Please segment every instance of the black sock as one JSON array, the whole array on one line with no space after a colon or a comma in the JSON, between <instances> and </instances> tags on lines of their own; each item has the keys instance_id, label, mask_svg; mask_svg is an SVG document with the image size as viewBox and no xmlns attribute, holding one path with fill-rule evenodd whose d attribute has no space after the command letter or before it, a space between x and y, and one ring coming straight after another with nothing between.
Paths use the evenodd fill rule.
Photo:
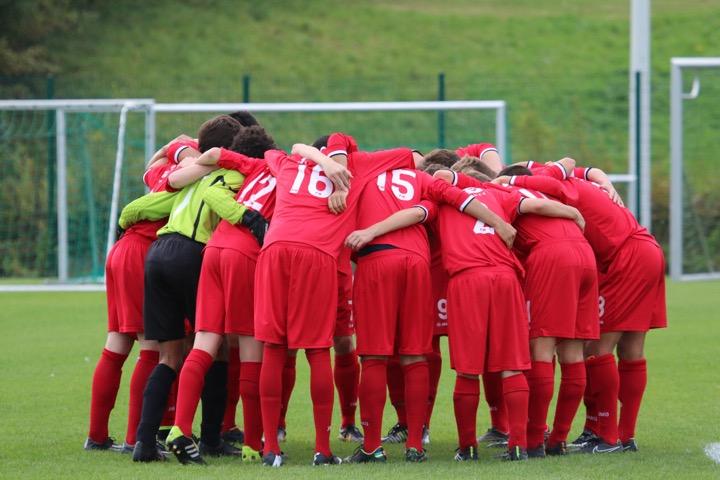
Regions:
<instances>
[{"instance_id":1,"label":"black sock","mask_svg":"<svg viewBox=\"0 0 720 480\"><path fill-rule=\"evenodd\" d=\"M146 386L144 390L141 417L137 431L137 440L143 442L143 445L154 445L157 433L159 429L172 385L176 377L176 372L167 365L160 363L155 367L147 381Z\"/></svg>"},{"instance_id":2,"label":"black sock","mask_svg":"<svg viewBox=\"0 0 720 480\"><path fill-rule=\"evenodd\" d=\"M227 397L227 386L228 362L222 361L215 361L206 374L204 387L202 393L202 409L201 440L205 445L216 446L220 444L220 435Z\"/></svg>"}]
</instances>

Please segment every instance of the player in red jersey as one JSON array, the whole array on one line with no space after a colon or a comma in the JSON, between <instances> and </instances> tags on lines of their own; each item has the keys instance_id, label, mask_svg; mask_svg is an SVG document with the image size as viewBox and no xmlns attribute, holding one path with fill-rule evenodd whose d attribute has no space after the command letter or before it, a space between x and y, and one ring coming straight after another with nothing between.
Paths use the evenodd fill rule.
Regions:
<instances>
[{"instance_id":1,"label":"player in red jersey","mask_svg":"<svg viewBox=\"0 0 720 480\"><path fill-rule=\"evenodd\" d=\"M165 223L165 218L154 221L141 221L128 228L111 248L106 261L106 282L108 313L108 334L105 347L96 367L93 377L89 433L84 446L85 450L110 449L131 451L135 441L135 432L139 419L144 385L150 373L158 361L158 342L144 339L142 313L144 260L151 243L157 238L156 233ZM108 435L108 420L115 403L123 366L135 340L140 344L140 354L131 379L128 421L124 446L115 445ZM151 159L143 178L145 185L153 192L165 191L168 175L188 153L181 155L177 153L179 145L188 141L189 137L182 135L159 149Z\"/></svg>"},{"instance_id":2,"label":"player in red jersey","mask_svg":"<svg viewBox=\"0 0 720 480\"><path fill-rule=\"evenodd\" d=\"M540 190L578 208L588 221L585 236L594 250L599 273L600 340L586 346L586 368L587 376L586 399L587 415L586 430L575 443L585 452L594 453L612 452L621 449L633 451L637 449L634 437L635 424L647 379L644 340L648 329L667 327L664 280L664 260L661 248L647 230L641 226L627 209L613 201L615 194L605 174L597 169L574 169L573 159L564 159L553 166L540 169L539 173L564 180L560 181L541 176L515 177L514 182L518 185ZM617 412L617 398L623 403L618 429ZM616 367L614 353L616 348L620 363Z\"/></svg>"},{"instance_id":3,"label":"player in red jersey","mask_svg":"<svg viewBox=\"0 0 720 480\"><path fill-rule=\"evenodd\" d=\"M204 463L201 453L218 454L201 443L198 447L191 438L193 417L202 393L204 400L208 392L203 391L205 376L213 374L211 368L226 335L236 342L231 345L240 356L241 366L238 375L244 406L243 410L246 429L242 457L244 461L260 460L262 434L258 384L263 344L254 339L253 312L253 292L255 264L265 232L266 225L273 213L275 180L263 159L256 159L275 146L273 141L261 127L253 126L239 130L229 150L214 148L207 151L197 160L197 164L236 170L245 175L245 181L234 202L229 203L211 189L205 194L205 203L223 218L211 237L205 249L199 280L196 332L193 348L184 362L179 378L177 410L175 425L168 437L168 445L182 463ZM225 450L231 448L225 443L220 446Z\"/></svg>"},{"instance_id":4,"label":"player in red jersey","mask_svg":"<svg viewBox=\"0 0 720 480\"><path fill-rule=\"evenodd\" d=\"M524 290L528 305L532 367L527 375L530 388L528 434L528 455L535 458L566 453L565 443L577 409L582 399L586 381L583 348L585 340L597 340L599 335L597 270L592 249L577 226L570 220L523 214L514 224L518 232L513 249L526 270ZM553 429L545 445L545 438L547 413L554 389L554 356L557 350L562 376ZM511 166L500 172L500 183L508 175L530 173L524 166ZM523 188L517 188L520 194L528 198L546 198L542 193Z\"/></svg>"}]
</instances>

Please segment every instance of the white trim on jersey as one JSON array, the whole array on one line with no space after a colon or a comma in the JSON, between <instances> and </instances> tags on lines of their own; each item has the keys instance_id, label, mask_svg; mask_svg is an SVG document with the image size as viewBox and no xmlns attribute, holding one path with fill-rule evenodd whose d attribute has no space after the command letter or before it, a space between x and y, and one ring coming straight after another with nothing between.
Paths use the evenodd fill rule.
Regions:
<instances>
[{"instance_id":1,"label":"white trim on jersey","mask_svg":"<svg viewBox=\"0 0 720 480\"><path fill-rule=\"evenodd\" d=\"M335 150L325 155L329 156L327 157L332 157L338 155L343 155L348 156L347 151L343 150Z\"/></svg>"},{"instance_id":2,"label":"white trim on jersey","mask_svg":"<svg viewBox=\"0 0 720 480\"><path fill-rule=\"evenodd\" d=\"M481 151L479 157L480 159L486 153L492 151L498 152L497 148L493 147L488 147Z\"/></svg>"},{"instance_id":3,"label":"white trim on jersey","mask_svg":"<svg viewBox=\"0 0 720 480\"><path fill-rule=\"evenodd\" d=\"M178 148L175 153L174 158L173 160L175 164L178 164L179 162L179 156L182 151L191 147L185 145Z\"/></svg>"},{"instance_id":4,"label":"white trim on jersey","mask_svg":"<svg viewBox=\"0 0 720 480\"><path fill-rule=\"evenodd\" d=\"M429 216L429 212L427 208L422 205L418 204L413 206L422 209L424 212L424 218L418 223L425 223Z\"/></svg>"},{"instance_id":5,"label":"white trim on jersey","mask_svg":"<svg viewBox=\"0 0 720 480\"><path fill-rule=\"evenodd\" d=\"M469 204L474 198L472 195L469 195L466 200L462 203L459 209L459 211L464 212L464 211Z\"/></svg>"},{"instance_id":6,"label":"white trim on jersey","mask_svg":"<svg viewBox=\"0 0 720 480\"><path fill-rule=\"evenodd\" d=\"M557 162L553 162L553 165L559 168L561 171L563 175L563 178L564 180L568 178L568 175L563 165Z\"/></svg>"},{"instance_id":7,"label":"white trim on jersey","mask_svg":"<svg viewBox=\"0 0 720 480\"><path fill-rule=\"evenodd\" d=\"M453 186L457 186L458 181L458 177L457 173L453 170L449 170L452 174L453 175L451 183Z\"/></svg>"}]
</instances>

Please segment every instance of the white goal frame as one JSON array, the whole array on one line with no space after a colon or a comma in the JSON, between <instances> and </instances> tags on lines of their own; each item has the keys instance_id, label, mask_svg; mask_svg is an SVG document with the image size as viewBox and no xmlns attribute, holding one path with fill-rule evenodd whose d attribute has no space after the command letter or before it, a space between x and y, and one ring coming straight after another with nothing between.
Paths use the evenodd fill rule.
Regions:
<instances>
[{"instance_id":1,"label":"white goal frame","mask_svg":"<svg viewBox=\"0 0 720 480\"><path fill-rule=\"evenodd\" d=\"M720 57L673 57L671 61L670 106L670 154L671 166L670 189L670 273L673 280L683 281L720 279L720 271L715 271L704 273L687 274L683 272L683 176L684 159L683 154L683 101L696 99L700 93L700 81L695 77L690 93L683 93L683 73L684 69L720 68Z\"/></svg>"}]
</instances>

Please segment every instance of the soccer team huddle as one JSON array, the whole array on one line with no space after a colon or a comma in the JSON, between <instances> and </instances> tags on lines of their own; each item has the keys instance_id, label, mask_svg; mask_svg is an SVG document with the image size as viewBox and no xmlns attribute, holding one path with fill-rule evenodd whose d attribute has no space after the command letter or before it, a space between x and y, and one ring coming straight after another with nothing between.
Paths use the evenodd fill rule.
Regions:
<instances>
[{"instance_id":1,"label":"soccer team huddle","mask_svg":"<svg viewBox=\"0 0 720 480\"><path fill-rule=\"evenodd\" d=\"M405 461L426 462L432 413L442 366L440 336L448 336L450 367L456 372L453 401L457 433L456 461L477 461L479 443L504 447L502 458L513 461L577 452L595 454L636 451L635 428L647 378L644 342L648 329L667 327L663 252L653 236L634 219L602 169L578 166L571 157L548 163L525 162L506 167L493 145L485 143L424 154L406 147L367 152L347 133L331 133L310 144L295 143L290 154L278 149L270 135L248 111L208 119L193 139L181 134L150 158L143 180L150 192L126 205L119 218L120 235L107 260L108 338L93 377L88 449L130 452L134 461L160 461L172 454L182 463L204 463L208 456L239 456L242 460L280 468L286 460L280 446L287 434L285 417L295 381L296 351L304 349L309 366L315 437L314 466L387 461L383 443L405 443ZM122 367L136 340L141 350L131 378L127 433L121 446L108 435L108 422L119 387ZM342 414L339 439L360 443L352 455L342 460L330 451L330 434L335 387ZM492 425L480 438L476 431L481 376ZM571 443L568 438L573 419L583 401L587 419L582 434ZM398 421L383 437L383 412L388 390ZM557 367L561 377L553 421L547 420ZM200 438L193 436L192 424L202 399ZM236 405L242 400L243 431L235 425Z\"/></svg>"}]
</instances>

